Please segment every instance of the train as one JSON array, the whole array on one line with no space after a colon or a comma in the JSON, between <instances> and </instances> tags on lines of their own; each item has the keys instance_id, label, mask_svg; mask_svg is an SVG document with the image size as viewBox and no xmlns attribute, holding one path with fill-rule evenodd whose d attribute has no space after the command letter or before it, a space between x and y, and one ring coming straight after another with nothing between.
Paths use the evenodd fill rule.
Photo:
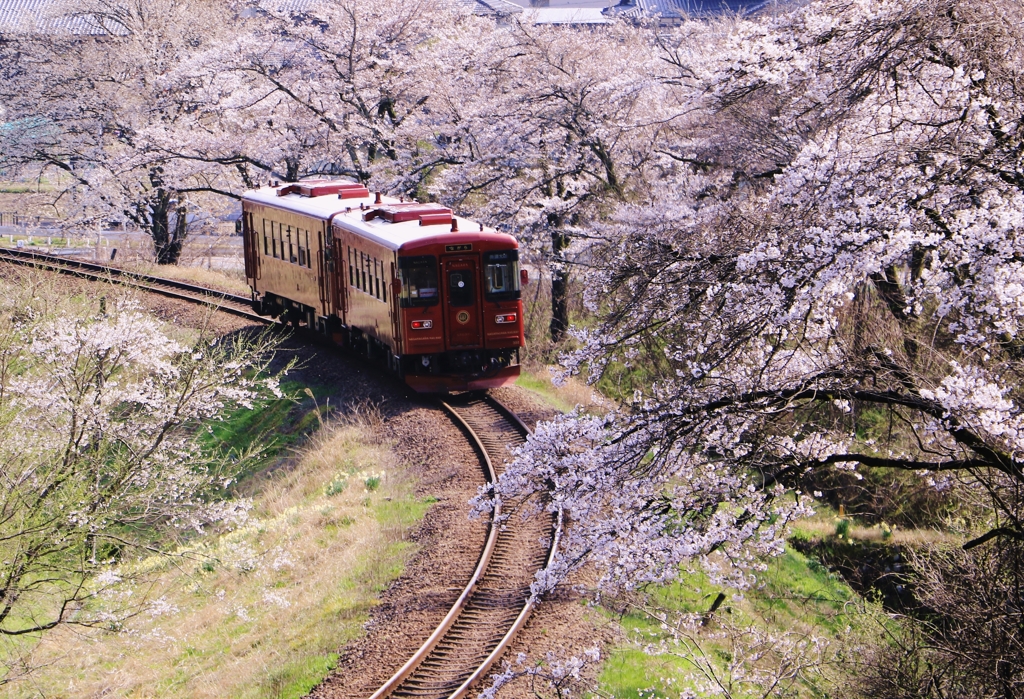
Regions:
<instances>
[{"instance_id":1,"label":"train","mask_svg":"<svg viewBox=\"0 0 1024 699\"><path fill-rule=\"evenodd\" d=\"M513 383L520 374L520 351L525 342L521 290L528 281L527 271L520 266L518 244L514 237L458 215L445 206L384 196L356 182L316 179L285 183L275 182L242 194L242 229L245 272L255 311L322 334L334 342L373 361L420 393L486 390Z\"/></svg>"}]
</instances>

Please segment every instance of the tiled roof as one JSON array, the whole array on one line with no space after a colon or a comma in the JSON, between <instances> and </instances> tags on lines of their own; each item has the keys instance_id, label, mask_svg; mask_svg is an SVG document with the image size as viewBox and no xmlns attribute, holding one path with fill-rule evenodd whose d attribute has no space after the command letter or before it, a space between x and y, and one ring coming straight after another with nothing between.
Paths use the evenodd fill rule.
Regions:
<instances>
[{"instance_id":1,"label":"tiled roof","mask_svg":"<svg viewBox=\"0 0 1024 699\"><path fill-rule=\"evenodd\" d=\"M537 24L586 25L607 24L614 20L603 13L603 8L543 7L545 8L531 8L525 11L525 17Z\"/></svg>"},{"instance_id":2,"label":"tiled roof","mask_svg":"<svg viewBox=\"0 0 1024 699\"><path fill-rule=\"evenodd\" d=\"M645 16L658 16L665 20L671 19L694 18L733 13L748 14L755 12L768 4L770 0L621 0L618 4L603 10L606 15L633 19Z\"/></svg>"},{"instance_id":3,"label":"tiled roof","mask_svg":"<svg viewBox=\"0 0 1024 699\"><path fill-rule=\"evenodd\" d=\"M119 34L117 26L105 27L92 16L77 10L75 0L0 0L0 33L36 33L67 32L84 35ZM523 8L507 0L453 0L459 5L479 15L502 16L521 13ZM257 0L252 10L243 11L243 16L251 15L260 8L274 12L301 14L314 11L320 0Z\"/></svg>"},{"instance_id":4,"label":"tiled roof","mask_svg":"<svg viewBox=\"0 0 1024 699\"><path fill-rule=\"evenodd\" d=\"M67 0L0 0L0 33L34 33L67 32L83 35L92 35L117 33L116 29L105 29L93 16L75 11L75 4Z\"/></svg>"},{"instance_id":5,"label":"tiled roof","mask_svg":"<svg viewBox=\"0 0 1024 699\"><path fill-rule=\"evenodd\" d=\"M507 0L453 0L456 4L465 8L478 15L499 16L521 13L523 8ZM313 11L320 0L256 0L256 4L265 10L284 13L304 13Z\"/></svg>"},{"instance_id":6,"label":"tiled roof","mask_svg":"<svg viewBox=\"0 0 1024 699\"><path fill-rule=\"evenodd\" d=\"M522 7L506 0L454 0L457 4L470 10L473 14L491 16L505 16L522 13L523 9Z\"/></svg>"}]
</instances>

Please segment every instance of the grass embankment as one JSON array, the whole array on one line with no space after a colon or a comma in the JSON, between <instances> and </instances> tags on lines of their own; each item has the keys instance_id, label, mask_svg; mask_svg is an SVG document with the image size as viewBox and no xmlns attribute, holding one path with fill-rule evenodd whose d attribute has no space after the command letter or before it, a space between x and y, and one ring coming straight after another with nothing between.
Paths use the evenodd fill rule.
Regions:
<instances>
[{"instance_id":1,"label":"grass embankment","mask_svg":"<svg viewBox=\"0 0 1024 699\"><path fill-rule=\"evenodd\" d=\"M834 673L833 662L849 642L852 630L869 621L855 594L843 581L816 562L791 549L768 562L768 569L759 575L759 586L741 595L711 583L702 573L683 574L674 584L652 588L619 618L625 640L608 652L598 677L601 692L619 699L722 695L738 697L764 696L824 697L829 676ZM708 613L720 594L724 595L715 613ZM778 680L774 692L764 690Z\"/></svg>"},{"instance_id":2,"label":"grass embankment","mask_svg":"<svg viewBox=\"0 0 1024 699\"><path fill-rule=\"evenodd\" d=\"M47 637L35 652L36 660L53 663L27 683L7 688L10 697L206 697L281 698L302 696L334 667L337 648L358 635L379 592L400 572L415 546L405 538L410 528L421 519L430 503L416 498L400 464L380 438L375 423L364 416L323 429L290 465L248 480L262 484L255 498L250 522L232 532L195 539L174 558L142 561L133 565L151 568L151 588L133 591L155 600L148 612L125 622L115 633L77 633L66 629ZM296 440L317 419L314 411L276 401L255 411L241 411L215 430L211 440L242 447L252 434L290 424L284 432Z\"/></svg>"},{"instance_id":3,"label":"grass embankment","mask_svg":"<svg viewBox=\"0 0 1024 699\"><path fill-rule=\"evenodd\" d=\"M577 378L573 377L568 378L559 385L554 385L552 372L548 366L528 364L522 367L520 377L516 380L516 385L535 394L544 402L559 412L569 412L578 406L588 412L605 412L614 407L612 403Z\"/></svg>"}]
</instances>

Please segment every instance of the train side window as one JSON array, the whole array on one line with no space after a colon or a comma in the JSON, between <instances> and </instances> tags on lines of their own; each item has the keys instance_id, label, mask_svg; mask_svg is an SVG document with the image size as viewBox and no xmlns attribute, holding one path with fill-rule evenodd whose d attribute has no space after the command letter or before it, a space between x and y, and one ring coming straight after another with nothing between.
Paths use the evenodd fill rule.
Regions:
<instances>
[{"instance_id":1,"label":"train side window","mask_svg":"<svg viewBox=\"0 0 1024 699\"><path fill-rule=\"evenodd\" d=\"M368 293L367 271L368 257L365 253L360 253L362 258L361 271L361 280L362 284L361 288L364 293Z\"/></svg>"},{"instance_id":2,"label":"train side window","mask_svg":"<svg viewBox=\"0 0 1024 699\"><path fill-rule=\"evenodd\" d=\"M270 227L269 223L267 219L263 219L263 251L265 256L270 255Z\"/></svg>"},{"instance_id":3,"label":"train side window","mask_svg":"<svg viewBox=\"0 0 1024 699\"><path fill-rule=\"evenodd\" d=\"M489 301L515 300L521 297L518 255L518 251L513 250L485 253L484 258L484 286L485 298Z\"/></svg>"},{"instance_id":4,"label":"train side window","mask_svg":"<svg viewBox=\"0 0 1024 699\"><path fill-rule=\"evenodd\" d=\"M438 301L438 270L436 257L428 256L398 257L398 275L401 283L400 302L401 307L427 306L436 305Z\"/></svg>"},{"instance_id":5,"label":"train side window","mask_svg":"<svg viewBox=\"0 0 1024 699\"><path fill-rule=\"evenodd\" d=\"M353 256L353 251L351 247L347 247L348 255L348 265L349 273L348 278L350 286L355 287L355 282Z\"/></svg>"},{"instance_id":6,"label":"train side window","mask_svg":"<svg viewBox=\"0 0 1024 699\"><path fill-rule=\"evenodd\" d=\"M272 253L274 258L280 258L280 225L276 222L272 221L271 224L272 246Z\"/></svg>"},{"instance_id":7,"label":"train side window","mask_svg":"<svg viewBox=\"0 0 1024 699\"><path fill-rule=\"evenodd\" d=\"M287 227L288 255L288 261L295 264L297 261L297 257L295 248L297 241L297 234L293 237L293 230L290 225Z\"/></svg>"},{"instance_id":8,"label":"train side window","mask_svg":"<svg viewBox=\"0 0 1024 699\"><path fill-rule=\"evenodd\" d=\"M379 301L381 298L381 289L379 269L379 263L374 257L374 276L375 292L375 296Z\"/></svg>"},{"instance_id":9,"label":"train side window","mask_svg":"<svg viewBox=\"0 0 1024 699\"><path fill-rule=\"evenodd\" d=\"M384 260L381 263L381 300L386 303L387 301L387 291L389 279L384 275L386 275L385 271L386 267Z\"/></svg>"},{"instance_id":10,"label":"train side window","mask_svg":"<svg viewBox=\"0 0 1024 699\"><path fill-rule=\"evenodd\" d=\"M309 240L309 231L305 230L303 235L304 235L305 244L306 262L305 267L312 269L311 256L311 252Z\"/></svg>"},{"instance_id":11,"label":"train side window","mask_svg":"<svg viewBox=\"0 0 1024 699\"><path fill-rule=\"evenodd\" d=\"M301 266L306 267L306 249L304 245L304 231L301 229L296 229L297 255L297 263Z\"/></svg>"}]
</instances>

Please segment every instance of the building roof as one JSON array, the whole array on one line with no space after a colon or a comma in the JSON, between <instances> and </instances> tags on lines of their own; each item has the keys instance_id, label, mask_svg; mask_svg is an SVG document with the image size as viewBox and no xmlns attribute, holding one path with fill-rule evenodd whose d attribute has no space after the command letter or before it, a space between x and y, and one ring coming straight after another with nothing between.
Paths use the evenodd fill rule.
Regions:
<instances>
[{"instance_id":1,"label":"building roof","mask_svg":"<svg viewBox=\"0 0 1024 699\"><path fill-rule=\"evenodd\" d=\"M613 19L605 14L602 8L545 7L547 8L531 8L525 11L524 17L537 24L591 25L596 24L609 24Z\"/></svg>"},{"instance_id":2,"label":"building roof","mask_svg":"<svg viewBox=\"0 0 1024 699\"><path fill-rule=\"evenodd\" d=\"M121 34L120 28L116 26L106 26L93 15L79 10L79 6L72 0L0 0L0 33L69 33L83 35ZM507 0L453 0L460 6L469 10L475 14L498 17L521 13L523 8ZM291 14L313 13L321 0L257 0L255 5L264 10ZM250 15L260 10L255 7L251 10L243 11L243 16Z\"/></svg>"},{"instance_id":3,"label":"building roof","mask_svg":"<svg viewBox=\"0 0 1024 699\"><path fill-rule=\"evenodd\" d=\"M101 35L118 34L120 28L115 26L106 26L92 14L76 11L76 4L70 0L0 0L0 33L68 33L80 35Z\"/></svg>"},{"instance_id":4,"label":"building roof","mask_svg":"<svg viewBox=\"0 0 1024 699\"><path fill-rule=\"evenodd\" d=\"M452 0L459 6L469 10L474 14L492 16L504 16L521 13L523 8L507 0ZM262 9L275 12L300 14L308 12L312 14L320 0L256 0L256 4Z\"/></svg>"},{"instance_id":5,"label":"building roof","mask_svg":"<svg viewBox=\"0 0 1024 699\"><path fill-rule=\"evenodd\" d=\"M522 13L524 8L507 0L454 0L456 4L470 10L473 14L496 17L502 17Z\"/></svg>"},{"instance_id":6,"label":"building roof","mask_svg":"<svg viewBox=\"0 0 1024 699\"><path fill-rule=\"evenodd\" d=\"M749 14L757 11L769 4L770 0L621 0L618 4L607 8L603 11L606 16L628 19L638 19L642 17L659 17L664 21L669 21L705 17L724 14Z\"/></svg>"},{"instance_id":7,"label":"building roof","mask_svg":"<svg viewBox=\"0 0 1024 699\"><path fill-rule=\"evenodd\" d=\"M457 223L458 232L450 234L450 224L438 225L421 225L419 219L393 223L380 216L365 221L365 216L379 208L410 203L390 197L381 197L380 203L376 203L374 196L339 199L337 195L327 195L311 197L296 193L278 196L283 186L265 187L242 194L243 202L257 203L324 220L333 219L333 225L359 234L392 250L398 250L406 244L462 233L495 236L515 246L514 239L507 235L490 230L481 232L481 224L469 219L452 215L451 219ZM428 208L435 205L423 205L424 213L429 214Z\"/></svg>"}]
</instances>

